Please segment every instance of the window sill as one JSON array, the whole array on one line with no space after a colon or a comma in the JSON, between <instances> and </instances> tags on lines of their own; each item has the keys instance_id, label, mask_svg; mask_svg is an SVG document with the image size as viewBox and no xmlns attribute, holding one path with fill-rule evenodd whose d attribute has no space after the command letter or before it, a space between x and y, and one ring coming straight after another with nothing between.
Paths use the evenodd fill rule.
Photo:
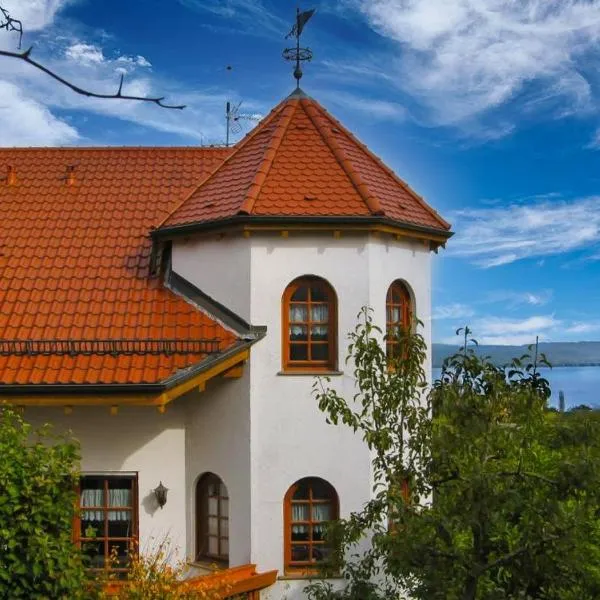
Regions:
<instances>
[{"instance_id":1,"label":"window sill","mask_svg":"<svg viewBox=\"0 0 600 600\"><path fill-rule=\"evenodd\" d=\"M279 580L285 581L290 580L311 580L315 579L330 580L341 580L345 578L341 575L335 575L323 576L317 570L313 573L308 573L302 572L294 573L290 573L276 577Z\"/></svg>"},{"instance_id":2,"label":"window sill","mask_svg":"<svg viewBox=\"0 0 600 600\"><path fill-rule=\"evenodd\" d=\"M280 371L276 374L279 376L341 376L344 374L343 371L331 370L302 370L290 370Z\"/></svg>"},{"instance_id":3,"label":"window sill","mask_svg":"<svg viewBox=\"0 0 600 600\"><path fill-rule=\"evenodd\" d=\"M205 559L199 558L201 559L187 561L187 564L191 566L207 570L207 571L218 572L228 568L229 567L228 563L224 561L220 561Z\"/></svg>"}]
</instances>

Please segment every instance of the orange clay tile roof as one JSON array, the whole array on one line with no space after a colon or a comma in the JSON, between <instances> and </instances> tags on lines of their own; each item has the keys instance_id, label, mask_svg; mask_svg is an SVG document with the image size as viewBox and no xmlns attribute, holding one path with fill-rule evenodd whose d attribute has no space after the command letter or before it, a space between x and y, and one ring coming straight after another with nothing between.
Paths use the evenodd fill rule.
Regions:
<instances>
[{"instance_id":1,"label":"orange clay tile roof","mask_svg":"<svg viewBox=\"0 0 600 600\"><path fill-rule=\"evenodd\" d=\"M74 341L113 340L215 340L215 350L224 350L236 343L236 336L164 286L160 278L149 278L150 241L149 232L227 156L228 150L199 148L30 148L0 150L0 384L123 384L156 383L208 356L204 347L166 354L141 351L128 353L120 346L113 352L101 352L95 345L90 353L58 351L54 344L45 352L32 352L9 345L17 339L35 345L35 340ZM74 165L69 186L66 166Z\"/></svg>"},{"instance_id":2,"label":"orange clay tile roof","mask_svg":"<svg viewBox=\"0 0 600 600\"><path fill-rule=\"evenodd\" d=\"M199 185L159 226L162 230L210 222L238 215L294 217L363 217L378 216L403 224L448 232L450 225L429 206L318 103L299 91L284 100L244 139L216 170Z\"/></svg>"}]
</instances>

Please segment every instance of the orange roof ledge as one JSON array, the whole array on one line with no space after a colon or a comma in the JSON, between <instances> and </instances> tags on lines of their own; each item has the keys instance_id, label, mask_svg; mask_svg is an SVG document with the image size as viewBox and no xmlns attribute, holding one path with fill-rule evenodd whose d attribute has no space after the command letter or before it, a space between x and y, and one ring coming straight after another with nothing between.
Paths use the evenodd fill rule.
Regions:
<instances>
[{"instance_id":1,"label":"orange roof ledge","mask_svg":"<svg viewBox=\"0 0 600 600\"><path fill-rule=\"evenodd\" d=\"M256 572L256 565L248 564L212 573L208 575L199 576L182 581L180 585L190 592L216 592L223 599L236 597L241 594L253 594L274 584L277 577L277 570L260 573ZM128 585L126 581L111 581L105 586L104 590L109 596L118 594L123 587ZM258 595L252 595L249 597L258 599Z\"/></svg>"}]
</instances>

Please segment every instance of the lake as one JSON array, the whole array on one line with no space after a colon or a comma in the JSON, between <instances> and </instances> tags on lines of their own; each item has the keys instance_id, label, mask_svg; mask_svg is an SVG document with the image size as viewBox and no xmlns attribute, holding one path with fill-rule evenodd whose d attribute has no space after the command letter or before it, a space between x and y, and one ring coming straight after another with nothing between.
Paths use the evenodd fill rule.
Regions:
<instances>
[{"instance_id":1,"label":"lake","mask_svg":"<svg viewBox=\"0 0 600 600\"><path fill-rule=\"evenodd\" d=\"M551 369L541 369L541 373L549 381L552 391L551 405L558 407L558 398L560 390L564 391L566 408L583 404L600 407L600 367L596 366L588 367L555 367ZM441 369L437 368L432 370L434 379L439 378Z\"/></svg>"}]
</instances>

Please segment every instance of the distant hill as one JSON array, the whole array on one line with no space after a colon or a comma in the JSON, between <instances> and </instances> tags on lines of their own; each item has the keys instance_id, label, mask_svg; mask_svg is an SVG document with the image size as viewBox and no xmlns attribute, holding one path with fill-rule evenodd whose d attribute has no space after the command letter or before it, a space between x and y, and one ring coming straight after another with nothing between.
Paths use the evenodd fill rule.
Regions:
<instances>
[{"instance_id":1,"label":"distant hill","mask_svg":"<svg viewBox=\"0 0 600 600\"><path fill-rule=\"evenodd\" d=\"M545 354L552 366L600 366L600 342L548 342L539 344L539 350ZM474 348L478 354L491 357L492 361L499 366L509 363L513 357L519 357L527 352L527 346L487 345L482 345ZM459 346L433 343L433 368L440 368L444 359L458 351Z\"/></svg>"}]
</instances>

